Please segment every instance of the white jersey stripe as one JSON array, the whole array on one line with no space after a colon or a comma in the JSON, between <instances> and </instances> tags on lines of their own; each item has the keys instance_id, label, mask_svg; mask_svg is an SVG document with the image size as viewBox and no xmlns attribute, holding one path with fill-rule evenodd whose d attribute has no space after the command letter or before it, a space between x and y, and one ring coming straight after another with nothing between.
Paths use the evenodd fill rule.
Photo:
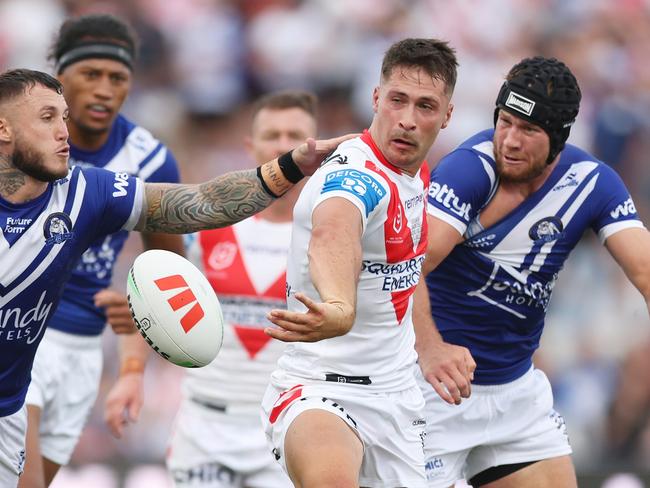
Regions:
<instances>
[{"instance_id":1,"label":"white jersey stripe","mask_svg":"<svg viewBox=\"0 0 650 488\"><path fill-rule=\"evenodd\" d=\"M633 220L628 220L626 221L618 222L610 224L605 226L599 231L598 236L602 244L604 244L607 238L622 230L630 228L646 228L641 221Z\"/></svg>"},{"instance_id":2,"label":"white jersey stripe","mask_svg":"<svg viewBox=\"0 0 650 488\"><path fill-rule=\"evenodd\" d=\"M156 154L155 156L140 169L139 177L144 180L146 180L157 170L163 165L166 159L167 155L167 150L165 146L161 146L160 150Z\"/></svg>"},{"instance_id":3,"label":"white jersey stripe","mask_svg":"<svg viewBox=\"0 0 650 488\"><path fill-rule=\"evenodd\" d=\"M63 245L53 245L52 249L35 270L23 281L6 295L0 298L0 307L4 307L8 303L21 292L32 284L49 266L63 248ZM77 220L86 189L86 181L81 171L79 171L73 206L69 215L74 227ZM43 212L37 222L39 231L42 232L43 222L50 213L63 210L65 204L66 198L62 198L63 201L56 201L56 207L52 208L53 202L48 205L49 211ZM11 279L5 281L12 282L25 268L25 260L30 258L24 255L17 263L15 261L11 266L12 272L8 274ZM23 246L13 246L12 250L15 249L22 249L23 255L26 250ZM8 286L3 281L3 286ZM25 241L28 244L33 241ZM41 248L38 248L39 253Z\"/></svg>"}]
</instances>

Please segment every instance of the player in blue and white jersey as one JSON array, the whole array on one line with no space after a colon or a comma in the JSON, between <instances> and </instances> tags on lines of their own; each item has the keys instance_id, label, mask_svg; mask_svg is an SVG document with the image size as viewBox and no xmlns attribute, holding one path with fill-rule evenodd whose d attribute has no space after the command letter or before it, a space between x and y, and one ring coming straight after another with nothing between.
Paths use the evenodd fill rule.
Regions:
<instances>
[{"instance_id":1,"label":"player in blue and white jersey","mask_svg":"<svg viewBox=\"0 0 650 488\"><path fill-rule=\"evenodd\" d=\"M101 237L86 250L74 269L65 289L59 306L53 315L34 361L31 383L26 398L28 415L27 450L25 470L20 481L20 487L48 486L61 466L68 463L97 396L103 363L101 338L107 319L117 333L130 333L130 340L143 340L135 331L124 293L109 289L116 260L128 236L126 229ZM52 47L50 57L56 64L57 77L64 87L64 95L70 111L68 121L71 166L97 167L138 177L145 181L178 183L179 179L177 164L171 152L145 129L134 124L119 113L130 90L137 46L136 37L127 24L111 15L90 15L69 19L63 23ZM157 248L183 253L183 243L180 235L141 233L145 249Z\"/></svg>"},{"instance_id":2,"label":"player in blue and white jersey","mask_svg":"<svg viewBox=\"0 0 650 488\"><path fill-rule=\"evenodd\" d=\"M564 263L586 229L591 228L650 304L650 236L638 217L628 190L614 170L584 151L565 142L578 112L581 95L575 76L557 59L526 58L511 69L496 100L495 128L476 134L442 160L432 174L428 202L429 244L425 268L428 297L422 284L418 287L416 321L418 358L427 383L420 377L427 404L427 474L430 487L446 487L465 476L473 486L508 487L576 487L576 480L563 418L554 410L551 387L544 373L534 367L531 357L538 346L552 290Z\"/></svg>"},{"instance_id":3,"label":"player in blue and white jersey","mask_svg":"<svg viewBox=\"0 0 650 488\"><path fill-rule=\"evenodd\" d=\"M199 185L148 183L122 172L115 173L99 168L68 168L69 148L66 121L68 110L59 81L45 73L29 70L13 70L0 74L0 264L0 484L3 488L16 486L23 466L26 423L25 397L30 380L30 373L36 350L47 324L59 302L66 283L85 250L99 238L123 229L151 232L184 233L231 225L265 208L303 177L316 169L324 157L350 135L324 141L309 140L294 150L253 170L231 172Z\"/></svg>"}]
</instances>

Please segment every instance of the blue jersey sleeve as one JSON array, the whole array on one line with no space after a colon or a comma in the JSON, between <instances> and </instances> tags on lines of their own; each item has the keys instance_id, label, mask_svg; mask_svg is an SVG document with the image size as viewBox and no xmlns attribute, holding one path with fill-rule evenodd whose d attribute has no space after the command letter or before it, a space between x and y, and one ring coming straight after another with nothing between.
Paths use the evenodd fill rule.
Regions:
<instances>
[{"instance_id":1,"label":"blue jersey sleeve","mask_svg":"<svg viewBox=\"0 0 650 488\"><path fill-rule=\"evenodd\" d=\"M99 236L109 235L122 229L132 229L136 224L142 211L144 195L143 184L139 179L122 172L114 172L97 168L86 168L82 170L84 175L93 189L93 199L101 217L96 224L95 233Z\"/></svg>"},{"instance_id":2,"label":"blue jersey sleeve","mask_svg":"<svg viewBox=\"0 0 650 488\"><path fill-rule=\"evenodd\" d=\"M143 180L147 182L162 183L180 183L180 178L178 164L174 156L170 150L163 145L160 149L162 152L161 156L165 156L162 158L162 165L159 166L148 175L142 174Z\"/></svg>"},{"instance_id":3,"label":"blue jersey sleeve","mask_svg":"<svg viewBox=\"0 0 650 488\"><path fill-rule=\"evenodd\" d=\"M448 223L458 230L460 234L464 234L470 222L487 202L491 194L495 181L495 172L491 161L479 155L470 149L460 148L445 156L431 173L427 212L431 215Z\"/></svg>"},{"instance_id":4,"label":"blue jersey sleeve","mask_svg":"<svg viewBox=\"0 0 650 488\"><path fill-rule=\"evenodd\" d=\"M621 230L632 227L643 227L636 210L632 197L619 175L609 166L602 164L600 168L595 190L595 197L591 206L593 213L591 225L593 230L598 234L601 242L605 242L608 237Z\"/></svg>"}]
</instances>

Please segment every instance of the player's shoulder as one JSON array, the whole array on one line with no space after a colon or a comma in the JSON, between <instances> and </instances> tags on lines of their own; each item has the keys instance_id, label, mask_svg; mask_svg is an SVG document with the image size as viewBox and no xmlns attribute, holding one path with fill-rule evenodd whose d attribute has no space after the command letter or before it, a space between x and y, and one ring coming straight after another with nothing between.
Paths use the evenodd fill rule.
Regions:
<instances>
[{"instance_id":1,"label":"player's shoulder","mask_svg":"<svg viewBox=\"0 0 650 488\"><path fill-rule=\"evenodd\" d=\"M598 173L600 178L606 180L614 179L618 180L620 177L614 168L585 150L577 146L570 144L566 144L561 154L559 163L558 164L567 168L585 166L590 172L594 171Z\"/></svg>"},{"instance_id":2,"label":"player's shoulder","mask_svg":"<svg viewBox=\"0 0 650 488\"><path fill-rule=\"evenodd\" d=\"M126 145L127 144L133 145L144 151L150 151L154 149L160 144L162 144L160 140L155 137L148 129L132 121L122 114L118 114L115 122L117 130Z\"/></svg>"},{"instance_id":3,"label":"player's shoulder","mask_svg":"<svg viewBox=\"0 0 650 488\"><path fill-rule=\"evenodd\" d=\"M371 154L371 152L366 144L362 141L360 137L357 137L343 142L325 159L321 167L326 170L331 169L344 165L364 167Z\"/></svg>"}]
</instances>

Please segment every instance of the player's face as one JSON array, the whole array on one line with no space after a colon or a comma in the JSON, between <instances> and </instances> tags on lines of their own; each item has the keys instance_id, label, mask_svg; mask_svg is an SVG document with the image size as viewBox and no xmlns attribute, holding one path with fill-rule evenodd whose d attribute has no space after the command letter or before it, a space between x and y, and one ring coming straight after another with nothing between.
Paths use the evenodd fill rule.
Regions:
<instances>
[{"instance_id":1,"label":"player's face","mask_svg":"<svg viewBox=\"0 0 650 488\"><path fill-rule=\"evenodd\" d=\"M546 162L550 148L550 140L548 134L539 126L524 120L504 110L499 110L494 136L494 148L497 172L502 181L517 183L530 182L541 175L548 166Z\"/></svg>"},{"instance_id":2,"label":"player's face","mask_svg":"<svg viewBox=\"0 0 650 488\"><path fill-rule=\"evenodd\" d=\"M93 134L101 134L109 131L123 104L129 92L131 84L131 72L123 63L113 60L92 58L74 63L64 69L58 78L64 86L65 97L70 109L70 123L74 126L70 129L73 134L77 131Z\"/></svg>"},{"instance_id":3,"label":"player's face","mask_svg":"<svg viewBox=\"0 0 650 488\"><path fill-rule=\"evenodd\" d=\"M373 95L373 106L375 114L370 130L371 134L377 145L389 162L411 174L415 174L426 156L441 129L446 127L450 119L453 108L444 81L434 79L421 68L396 66L387 79L383 79L379 87L375 88Z\"/></svg>"},{"instance_id":4,"label":"player's face","mask_svg":"<svg viewBox=\"0 0 650 488\"><path fill-rule=\"evenodd\" d=\"M10 124L13 132L13 144L11 156L13 165L24 173L39 181L47 182L62 178L68 174L69 146L67 142L68 134L66 123L67 113L67 106L63 97L54 91L40 85L36 85L27 91L25 95L16 101L15 112L12 116Z\"/></svg>"},{"instance_id":5,"label":"player's face","mask_svg":"<svg viewBox=\"0 0 650 488\"><path fill-rule=\"evenodd\" d=\"M251 135L247 145L256 162L260 164L278 157L303 143L309 137L316 137L316 122L312 116L300 108L294 107L286 109L277 109L263 108L256 115L252 125Z\"/></svg>"}]
</instances>

